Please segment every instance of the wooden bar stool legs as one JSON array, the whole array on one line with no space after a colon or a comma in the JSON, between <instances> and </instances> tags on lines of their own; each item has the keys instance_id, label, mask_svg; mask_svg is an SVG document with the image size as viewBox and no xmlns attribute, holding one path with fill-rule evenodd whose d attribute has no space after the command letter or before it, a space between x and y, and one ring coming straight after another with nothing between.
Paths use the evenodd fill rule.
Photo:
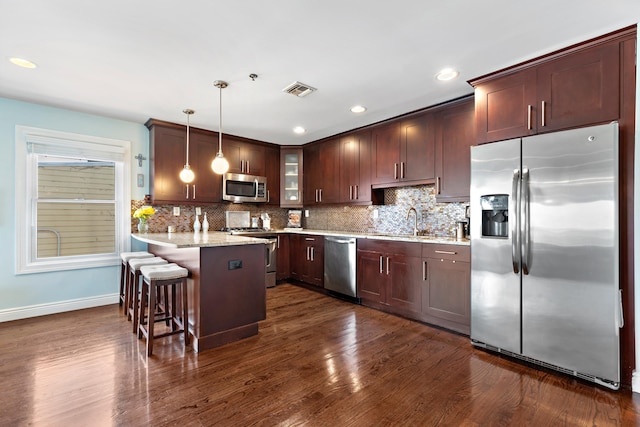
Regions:
<instances>
[{"instance_id":1,"label":"wooden bar stool legs","mask_svg":"<svg viewBox=\"0 0 640 427\"><path fill-rule=\"evenodd\" d=\"M175 264L167 264L158 266L142 266L141 271L143 278L140 307L138 333L139 338L145 337L147 341L147 356L151 355L153 351L153 345L154 339L165 337L176 334L184 334L184 346L189 345L188 316L187 285L188 270ZM170 298L165 298L163 313L159 316L155 316L155 305L158 293L164 289L165 295L170 294ZM160 321L170 321L169 330L162 333L156 334L154 324ZM179 292L181 300L178 305L177 296ZM180 305L181 310L177 310Z\"/></svg>"},{"instance_id":2,"label":"wooden bar stool legs","mask_svg":"<svg viewBox=\"0 0 640 427\"><path fill-rule=\"evenodd\" d=\"M120 276L119 301L119 305L123 306L124 304L123 313L127 315L128 303L128 299L127 301L128 293L127 293L129 274L129 261L133 259L144 258L151 258L155 256L149 252L141 251L136 252L123 252L120 254L122 262Z\"/></svg>"},{"instance_id":3,"label":"wooden bar stool legs","mask_svg":"<svg viewBox=\"0 0 640 427\"><path fill-rule=\"evenodd\" d=\"M165 265L169 263L161 257L153 257L151 258L130 259L129 264L129 268L130 276L127 285L127 302L126 311L128 315L128 320L132 320L132 332L137 334L138 326L138 316L140 303L139 296L141 271L141 267L147 266Z\"/></svg>"}]
</instances>

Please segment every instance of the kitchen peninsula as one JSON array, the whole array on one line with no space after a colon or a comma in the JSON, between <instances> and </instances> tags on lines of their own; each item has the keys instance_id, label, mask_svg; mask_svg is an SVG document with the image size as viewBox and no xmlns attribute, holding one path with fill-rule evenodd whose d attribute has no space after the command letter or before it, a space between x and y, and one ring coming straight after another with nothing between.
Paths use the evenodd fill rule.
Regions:
<instances>
[{"instance_id":1,"label":"kitchen peninsula","mask_svg":"<svg viewBox=\"0 0 640 427\"><path fill-rule=\"evenodd\" d=\"M226 344L258 333L258 322L266 318L265 260L265 239L235 236L220 232L207 233L163 233L133 234L132 237L148 244L149 252L187 268L190 272L188 283L189 329L193 337L193 347L196 352Z\"/></svg>"}]
</instances>

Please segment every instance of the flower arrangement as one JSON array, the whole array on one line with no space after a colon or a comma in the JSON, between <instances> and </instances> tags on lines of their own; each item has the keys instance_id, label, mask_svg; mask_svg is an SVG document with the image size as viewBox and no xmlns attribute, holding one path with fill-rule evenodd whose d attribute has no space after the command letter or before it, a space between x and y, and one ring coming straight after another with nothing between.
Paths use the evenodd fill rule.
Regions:
<instances>
[{"instance_id":1,"label":"flower arrangement","mask_svg":"<svg viewBox=\"0 0 640 427\"><path fill-rule=\"evenodd\" d=\"M138 218L144 221L148 220L154 213L155 215L155 210L153 207L149 206L143 206L145 207L138 208L133 214L133 218Z\"/></svg>"}]
</instances>

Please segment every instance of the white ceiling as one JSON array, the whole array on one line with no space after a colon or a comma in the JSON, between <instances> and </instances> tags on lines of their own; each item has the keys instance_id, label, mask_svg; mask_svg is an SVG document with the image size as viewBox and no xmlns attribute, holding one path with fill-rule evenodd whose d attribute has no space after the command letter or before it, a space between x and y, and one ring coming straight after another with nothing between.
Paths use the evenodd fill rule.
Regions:
<instances>
[{"instance_id":1,"label":"white ceiling","mask_svg":"<svg viewBox=\"0 0 640 427\"><path fill-rule=\"evenodd\" d=\"M196 112L191 119L192 126L218 131L219 95L212 81L225 79L230 86L223 90L223 132L285 145L305 143L471 93L467 80L640 21L640 0L540 0L534 1L494 0L485 1L373 0L113 0L98 2L74 0L0 0L0 96L144 123L149 117L186 124L183 108L193 108ZM319 89L303 99L281 92L284 87L297 80ZM455 82L438 82L433 75L443 67L455 67L462 73ZM18 56L34 61L39 67L33 70L18 68L6 59ZM350 106L363 103L369 109L359 116L349 112ZM300 125L309 130L303 135L294 135L291 128ZM252 72L260 76L254 82L248 77Z\"/></svg>"}]
</instances>

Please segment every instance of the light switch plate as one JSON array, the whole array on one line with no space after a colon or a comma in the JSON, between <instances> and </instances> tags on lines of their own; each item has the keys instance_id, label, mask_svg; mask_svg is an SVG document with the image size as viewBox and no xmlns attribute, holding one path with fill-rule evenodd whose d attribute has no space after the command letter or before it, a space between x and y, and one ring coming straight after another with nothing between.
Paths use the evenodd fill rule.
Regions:
<instances>
[{"instance_id":1,"label":"light switch plate","mask_svg":"<svg viewBox=\"0 0 640 427\"><path fill-rule=\"evenodd\" d=\"M141 188L144 187L144 174L137 174L137 187Z\"/></svg>"},{"instance_id":2,"label":"light switch plate","mask_svg":"<svg viewBox=\"0 0 640 427\"><path fill-rule=\"evenodd\" d=\"M196 207L195 209L196 215L201 215L201 207Z\"/></svg>"},{"instance_id":3,"label":"light switch plate","mask_svg":"<svg viewBox=\"0 0 640 427\"><path fill-rule=\"evenodd\" d=\"M372 217L373 219L377 219L378 217L378 209L374 209L372 212Z\"/></svg>"},{"instance_id":4,"label":"light switch plate","mask_svg":"<svg viewBox=\"0 0 640 427\"><path fill-rule=\"evenodd\" d=\"M305 218L308 218L309 216L309 210L305 210L304 213Z\"/></svg>"},{"instance_id":5,"label":"light switch plate","mask_svg":"<svg viewBox=\"0 0 640 427\"><path fill-rule=\"evenodd\" d=\"M179 216L180 214L180 207L178 206L174 207L173 208L173 215L175 216Z\"/></svg>"}]
</instances>

